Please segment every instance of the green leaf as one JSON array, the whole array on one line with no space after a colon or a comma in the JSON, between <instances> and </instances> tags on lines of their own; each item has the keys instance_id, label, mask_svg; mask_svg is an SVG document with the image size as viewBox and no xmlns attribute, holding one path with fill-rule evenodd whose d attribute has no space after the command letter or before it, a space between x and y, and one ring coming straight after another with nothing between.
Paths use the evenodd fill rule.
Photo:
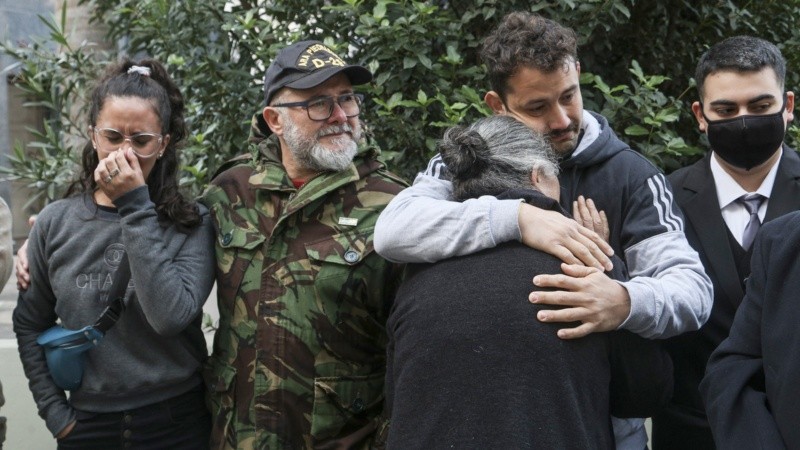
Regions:
<instances>
[{"instance_id":1,"label":"green leaf","mask_svg":"<svg viewBox=\"0 0 800 450\"><path fill-rule=\"evenodd\" d=\"M648 135L649 131L643 127L639 125L633 125L628 127L624 129L624 134L628 136L641 136Z\"/></svg>"},{"instance_id":2,"label":"green leaf","mask_svg":"<svg viewBox=\"0 0 800 450\"><path fill-rule=\"evenodd\" d=\"M432 69L432 64L431 60L427 55L423 54L418 54L419 61L428 69Z\"/></svg>"},{"instance_id":3,"label":"green leaf","mask_svg":"<svg viewBox=\"0 0 800 450\"><path fill-rule=\"evenodd\" d=\"M621 12L626 18L630 18L631 16L630 10L627 7L627 6L619 2L615 2L613 6L614 6L614 8Z\"/></svg>"},{"instance_id":4,"label":"green leaf","mask_svg":"<svg viewBox=\"0 0 800 450\"><path fill-rule=\"evenodd\" d=\"M384 18L386 14L387 8L386 2L384 1L379 1L373 9L373 15L375 19L380 20Z\"/></svg>"},{"instance_id":5,"label":"green leaf","mask_svg":"<svg viewBox=\"0 0 800 450\"><path fill-rule=\"evenodd\" d=\"M386 105L389 110L391 110L398 106L402 99L402 93L398 92L395 92L390 98L387 102Z\"/></svg>"}]
</instances>

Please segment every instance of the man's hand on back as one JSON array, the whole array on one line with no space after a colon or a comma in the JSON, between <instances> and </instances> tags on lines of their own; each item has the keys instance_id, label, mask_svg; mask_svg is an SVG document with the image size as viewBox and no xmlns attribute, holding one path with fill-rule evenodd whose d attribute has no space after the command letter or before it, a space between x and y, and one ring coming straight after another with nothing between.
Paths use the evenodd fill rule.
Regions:
<instances>
[{"instance_id":1,"label":"man's hand on back","mask_svg":"<svg viewBox=\"0 0 800 450\"><path fill-rule=\"evenodd\" d=\"M630 315L630 300L627 290L621 285L596 268L561 263L564 274L538 275L532 280L537 287L559 289L555 291L533 291L528 298L532 303L564 307L564 309L538 311L537 318L543 322L582 322L578 327L559 329L558 336L563 339L571 339L583 337L591 333L614 330Z\"/></svg>"}]
</instances>

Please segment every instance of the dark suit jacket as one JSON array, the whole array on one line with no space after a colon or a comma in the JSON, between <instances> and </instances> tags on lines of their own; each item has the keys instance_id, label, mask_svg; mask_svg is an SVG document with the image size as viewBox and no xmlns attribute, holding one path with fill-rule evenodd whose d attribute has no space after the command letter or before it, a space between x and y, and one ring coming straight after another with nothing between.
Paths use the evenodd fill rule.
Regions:
<instances>
[{"instance_id":1,"label":"dark suit jacket","mask_svg":"<svg viewBox=\"0 0 800 450\"><path fill-rule=\"evenodd\" d=\"M714 448L698 386L704 375L708 359L716 347L727 337L736 311L744 295L736 268L726 226L721 214L710 164L711 152L706 157L694 164L675 172L668 177L678 204L683 210L686 221L685 229L688 241L699 254L714 287L714 302L710 318L700 330L684 334L667 340L667 348L673 360L675 387L672 403L653 419L653 450ZM800 158L794 150L784 145L784 152L781 159L765 217L766 222L800 208Z\"/></svg>"},{"instance_id":2,"label":"dark suit jacket","mask_svg":"<svg viewBox=\"0 0 800 450\"><path fill-rule=\"evenodd\" d=\"M719 346L710 359L706 376L700 386L708 411L708 416L718 447L722 449L800 449L800 385L797 378L800 373L800 256L800 211L779 218L764 226L755 241L752 262L752 272L747 283L747 293L736 315L728 338Z\"/></svg>"}]
</instances>

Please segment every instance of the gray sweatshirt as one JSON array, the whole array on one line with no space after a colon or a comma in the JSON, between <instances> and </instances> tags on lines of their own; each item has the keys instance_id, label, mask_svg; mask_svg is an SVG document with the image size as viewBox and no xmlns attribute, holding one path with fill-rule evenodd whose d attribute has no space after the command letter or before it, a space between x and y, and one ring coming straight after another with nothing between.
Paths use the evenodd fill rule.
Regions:
<instances>
[{"instance_id":1,"label":"gray sweatshirt","mask_svg":"<svg viewBox=\"0 0 800 450\"><path fill-rule=\"evenodd\" d=\"M115 200L117 211L98 208L88 194L53 202L40 213L29 237L28 253L32 285L21 294L13 314L13 322L23 366L39 411L54 436L75 419L74 409L95 412L123 411L155 403L185 393L202 382L198 371L208 354L201 327L202 307L214 283L213 232L207 210L200 205L203 223L186 234L178 232L174 226L161 227L147 189L144 185ZM126 296L126 310L98 345L87 352L87 362L80 388L71 392L69 400L50 378L42 348L35 341L39 334L59 321L68 329L78 329L94 323L106 305L108 292L123 250L127 251L131 269L131 278Z\"/></svg>"}]
</instances>

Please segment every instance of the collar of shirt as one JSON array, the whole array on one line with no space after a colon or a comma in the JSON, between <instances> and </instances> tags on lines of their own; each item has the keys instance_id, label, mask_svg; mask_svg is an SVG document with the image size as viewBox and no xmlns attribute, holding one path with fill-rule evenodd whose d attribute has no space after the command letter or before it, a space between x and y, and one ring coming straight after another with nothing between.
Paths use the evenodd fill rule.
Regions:
<instances>
[{"instance_id":1,"label":"collar of shirt","mask_svg":"<svg viewBox=\"0 0 800 450\"><path fill-rule=\"evenodd\" d=\"M586 110L582 110L582 115L581 132L582 134L576 148L569 157L573 158L590 146L600 135L600 124L594 116Z\"/></svg>"},{"instance_id":2,"label":"collar of shirt","mask_svg":"<svg viewBox=\"0 0 800 450\"><path fill-rule=\"evenodd\" d=\"M722 217L734 237L741 245L741 238L750 216L744 206L735 201L740 197L748 193L724 170L716 159L716 155L711 154L710 167L713 176ZM763 223L769 201L770 196L775 180L783 149L779 149L781 155L768 173L761 185L755 192L763 196L767 199L762 203L758 212L759 218Z\"/></svg>"}]
</instances>

